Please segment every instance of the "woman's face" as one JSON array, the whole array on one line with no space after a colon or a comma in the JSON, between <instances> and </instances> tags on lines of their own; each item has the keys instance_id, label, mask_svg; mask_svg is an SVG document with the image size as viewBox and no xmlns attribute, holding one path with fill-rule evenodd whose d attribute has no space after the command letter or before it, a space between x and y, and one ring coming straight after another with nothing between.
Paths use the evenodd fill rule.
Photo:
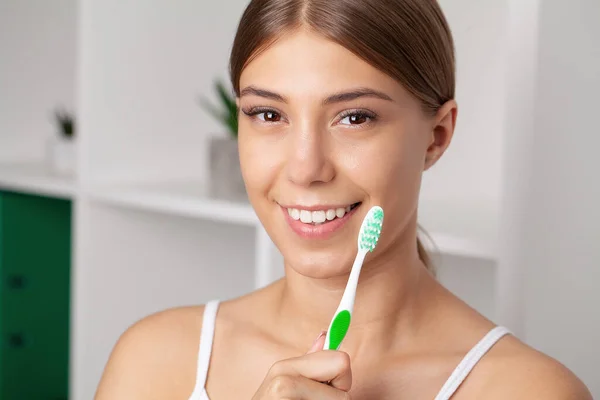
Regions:
<instances>
[{"instance_id":1,"label":"woman's face","mask_svg":"<svg viewBox=\"0 0 600 400\"><path fill-rule=\"evenodd\" d=\"M407 240L414 240L414 224L422 171L427 167L426 159L435 141L435 120L423 113L420 103L392 78L373 67L343 47L312 33L300 31L284 37L258 56L246 67L241 76L239 135L240 160L249 198L261 221L284 257L287 266L306 276L324 278L348 273L356 254L358 232L363 219L372 206L379 205L384 209L385 217L381 238L373 256L382 255Z\"/></svg>"}]
</instances>

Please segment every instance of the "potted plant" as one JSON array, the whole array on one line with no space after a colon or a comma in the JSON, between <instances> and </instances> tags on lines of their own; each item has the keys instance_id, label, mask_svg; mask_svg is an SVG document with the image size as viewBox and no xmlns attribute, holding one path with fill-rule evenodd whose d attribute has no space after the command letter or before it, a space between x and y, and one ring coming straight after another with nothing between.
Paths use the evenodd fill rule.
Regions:
<instances>
[{"instance_id":1,"label":"potted plant","mask_svg":"<svg viewBox=\"0 0 600 400\"><path fill-rule=\"evenodd\" d=\"M209 160L209 189L212 196L238 200L247 198L245 186L241 172L237 139L238 129L238 111L234 95L230 92L220 80L214 82L214 88L219 100L218 105L213 105L203 96L200 100L201 106L211 115L218 120L226 132L226 136L211 136L209 140L208 156Z\"/></svg>"},{"instance_id":2,"label":"potted plant","mask_svg":"<svg viewBox=\"0 0 600 400\"><path fill-rule=\"evenodd\" d=\"M53 114L53 118L57 131L50 141L49 150L50 165L53 171L62 175L68 175L73 173L75 161L75 118L73 114L68 112L63 109L56 109Z\"/></svg>"}]
</instances>

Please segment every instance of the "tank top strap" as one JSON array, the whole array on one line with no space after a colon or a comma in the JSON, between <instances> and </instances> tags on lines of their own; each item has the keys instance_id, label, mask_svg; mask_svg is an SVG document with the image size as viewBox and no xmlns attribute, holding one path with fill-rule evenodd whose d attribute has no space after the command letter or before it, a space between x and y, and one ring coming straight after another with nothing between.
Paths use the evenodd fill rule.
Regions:
<instances>
[{"instance_id":1,"label":"tank top strap","mask_svg":"<svg viewBox=\"0 0 600 400\"><path fill-rule=\"evenodd\" d=\"M438 395L435 398L435 400L448 400L458 389L476 365L491 348L504 336L511 333L507 328L499 326L493 329L470 350L453 372L442 388Z\"/></svg>"},{"instance_id":2,"label":"tank top strap","mask_svg":"<svg viewBox=\"0 0 600 400\"><path fill-rule=\"evenodd\" d=\"M191 398L195 398L194 394L205 393L205 388L210 362L214 337L216 318L219 305L219 300L212 300L206 304L204 312L200 338L199 350L197 362L197 369L196 382L193 394Z\"/></svg>"}]
</instances>

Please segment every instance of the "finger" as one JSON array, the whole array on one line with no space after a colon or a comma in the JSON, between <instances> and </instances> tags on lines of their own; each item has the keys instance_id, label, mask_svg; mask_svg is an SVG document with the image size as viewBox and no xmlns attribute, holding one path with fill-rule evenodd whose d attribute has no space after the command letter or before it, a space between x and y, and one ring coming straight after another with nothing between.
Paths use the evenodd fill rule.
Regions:
<instances>
[{"instance_id":1,"label":"finger","mask_svg":"<svg viewBox=\"0 0 600 400\"><path fill-rule=\"evenodd\" d=\"M319 335L315 340L309 351L306 354L314 353L315 352L322 349L323 348L326 337L326 331L322 331Z\"/></svg>"},{"instance_id":2,"label":"finger","mask_svg":"<svg viewBox=\"0 0 600 400\"><path fill-rule=\"evenodd\" d=\"M295 376L302 376L318 382L328 382L333 387L343 391L349 391L352 383L352 375L349 354L339 351L317 351L303 356L291 359L285 360L275 363L271 369L270 373L273 378L284 375Z\"/></svg>"},{"instance_id":3,"label":"finger","mask_svg":"<svg viewBox=\"0 0 600 400\"><path fill-rule=\"evenodd\" d=\"M281 398L303 400L347 400L350 398L347 392L302 376L289 376L283 375L275 378L271 381L268 390L268 394L275 398Z\"/></svg>"}]
</instances>

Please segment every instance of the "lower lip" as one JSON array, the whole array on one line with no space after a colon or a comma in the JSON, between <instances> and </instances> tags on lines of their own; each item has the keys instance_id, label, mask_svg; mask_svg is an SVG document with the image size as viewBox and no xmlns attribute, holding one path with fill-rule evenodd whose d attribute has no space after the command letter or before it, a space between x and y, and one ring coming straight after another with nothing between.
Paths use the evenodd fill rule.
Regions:
<instances>
[{"instance_id":1,"label":"lower lip","mask_svg":"<svg viewBox=\"0 0 600 400\"><path fill-rule=\"evenodd\" d=\"M348 212L341 218L336 217L336 218L328 222L318 225L306 224L298 220L293 219L289 214L286 208L281 208L284 214L284 217L293 231L298 235L304 238L315 239L326 239L333 235L336 231L340 230L353 215L360 205L354 208L349 212Z\"/></svg>"}]
</instances>

